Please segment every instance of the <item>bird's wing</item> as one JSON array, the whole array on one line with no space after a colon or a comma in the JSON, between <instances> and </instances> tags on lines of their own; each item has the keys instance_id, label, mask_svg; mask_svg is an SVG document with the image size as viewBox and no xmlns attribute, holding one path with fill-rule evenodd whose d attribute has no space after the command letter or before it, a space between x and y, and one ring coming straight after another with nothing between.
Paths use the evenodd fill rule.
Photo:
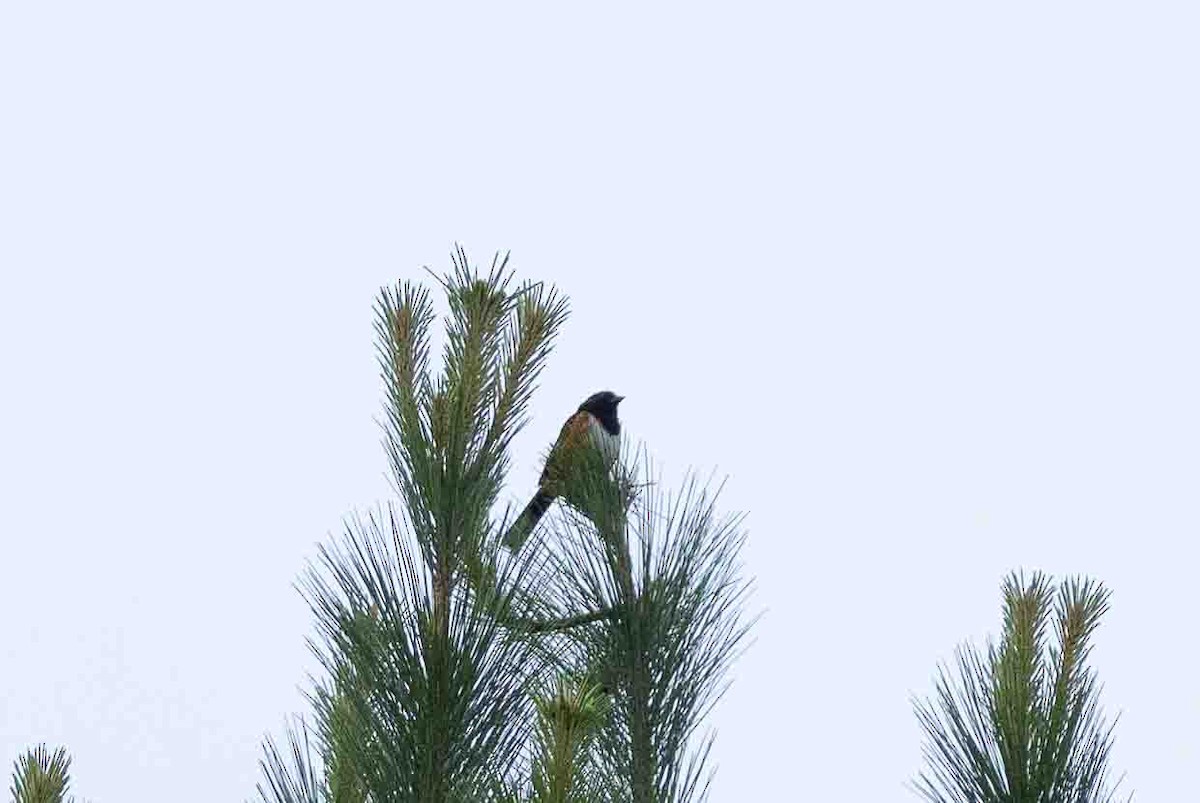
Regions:
<instances>
[{"instance_id":1,"label":"bird's wing","mask_svg":"<svg viewBox=\"0 0 1200 803\"><path fill-rule=\"evenodd\" d=\"M566 420L548 457L539 482L543 485L559 476L566 468L571 456L576 450L589 444L592 429L591 422L593 417L587 411L578 411Z\"/></svg>"}]
</instances>

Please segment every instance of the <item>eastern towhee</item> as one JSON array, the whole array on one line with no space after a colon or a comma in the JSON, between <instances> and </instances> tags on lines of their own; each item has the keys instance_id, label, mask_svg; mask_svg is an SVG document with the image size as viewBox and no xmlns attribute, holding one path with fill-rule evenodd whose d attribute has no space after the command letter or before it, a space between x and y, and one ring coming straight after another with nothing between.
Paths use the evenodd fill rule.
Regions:
<instances>
[{"instance_id":1,"label":"eastern towhee","mask_svg":"<svg viewBox=\"0 0 1200 803\"><path fill-rule=\"evenodd\" d=\"M555 443L550 451L540 478L538 491L514 522L504 537L505 543L511 550L519 549L553 501L562 493L566 474L579 465L580 449L596 449L602 459L602 465L606 471L611 468L618 456L620 441L620 425L617 414L618 404L625 398L608 391L601 391L590 396L565 422Z\"/></svg>"}]
</instances>

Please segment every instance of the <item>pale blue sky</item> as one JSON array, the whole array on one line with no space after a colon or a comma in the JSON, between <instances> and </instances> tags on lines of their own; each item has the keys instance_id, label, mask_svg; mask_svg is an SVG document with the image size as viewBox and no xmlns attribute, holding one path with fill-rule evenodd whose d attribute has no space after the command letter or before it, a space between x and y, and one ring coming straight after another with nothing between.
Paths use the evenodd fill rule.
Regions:
<instances>
[{"instance_id":1,"label":"pale blue sky","mask_svg":"<svg viewBox=\"0 0 1200 803\"><path fill-rule=\"evenodd\" d=\"M512 499L526 496L562 416L600 386L626 393L625 428L670 469L715 467L730 476L725 505L749 511L748 565L767 613L713 722L719 728L715 800L911 800L903 785L919 768L919 733L908 703L960 641L996 632L1001 578L1016 567L1096 576L1115 591L1094 652L1109 712L1123 711L1113 759L1144 802L1192 796L1200 750L1195 578L1198 553L1200 220L1200 14L1192 3L941 3L472 5L399 12L397 4L209 3L3 3L0 18L0 763L33 741L67 744L75 756L76 791L98 803L236 801L252 795L262 735L302 708L310 617L291 583L343 516L386 497L370 310L378 285L446 264L456 240L480 263L508 248L522 277L550 279L571 296L574 310L514 456Z\"/></svg>"}]
</instances>

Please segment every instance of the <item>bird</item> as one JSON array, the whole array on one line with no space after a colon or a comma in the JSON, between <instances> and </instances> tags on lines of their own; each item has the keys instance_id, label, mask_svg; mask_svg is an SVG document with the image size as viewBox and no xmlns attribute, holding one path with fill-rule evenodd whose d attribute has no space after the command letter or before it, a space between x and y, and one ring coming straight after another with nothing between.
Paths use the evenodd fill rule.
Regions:
<instances>
[{"instance_id":1,"label":"bird","mask_svg":"<svg viewBox=\"0 0 1200 803\"><path fill-rule=\"evenodd\" d=\"M618 457L621 429L617 411L618 406L625 397L605 389L589 396L565 422L547 457L539 482L538 490L505 535L505 544L514 551L519 549L552 503L563 491L562 485L571 471L580 468L581 449L594 449L599 454L605 471L610 470Z\"/></svg>"}]
</instances>

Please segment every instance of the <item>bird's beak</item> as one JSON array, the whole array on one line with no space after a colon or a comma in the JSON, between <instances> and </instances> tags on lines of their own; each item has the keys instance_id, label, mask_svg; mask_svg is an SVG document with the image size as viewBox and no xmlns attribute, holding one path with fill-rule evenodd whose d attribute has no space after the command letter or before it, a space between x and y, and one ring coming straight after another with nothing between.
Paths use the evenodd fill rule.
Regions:
<instances>
[{"instance_id":1,"label":"bird's beak","mask_svg":"<svg viewBox=\"0 0 1200 803\"><path fill-rule=\"evenodd\" d=\"M618 404L622 401L623 401L625 397L623 396L618 395L615 399L615 403Z\"/></svg>"}]
</instances>

